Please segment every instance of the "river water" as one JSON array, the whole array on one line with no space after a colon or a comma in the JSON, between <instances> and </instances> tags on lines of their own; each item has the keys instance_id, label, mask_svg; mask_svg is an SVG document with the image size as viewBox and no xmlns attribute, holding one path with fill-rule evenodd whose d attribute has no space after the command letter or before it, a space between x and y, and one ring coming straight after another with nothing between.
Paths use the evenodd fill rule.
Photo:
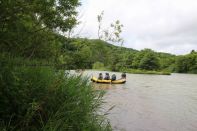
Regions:
<instances>
[{"instance_id":1,"label":"river water","mask_svg":"<svg viewBox=\"0 0 197 131\"><path fill-rule=\"evenodd\" d=\"M164 75L151 75L131 74L127 74L127 82L124 84L116 85L96 84L97 88L105 89L107 93L104 98L106 102L104 106L106 111L111 107L115 106L114 107L107 116L111 123L113 130L118 131L197 131L197 75L185 74L173 74L168 76ZM84 74L91 76L91 75L98 76L99 72L95 71L86 71ZM115 73L119 78L121 73ZM108 72L112 75L115 72Z\"/></svg>"}]
</instances>

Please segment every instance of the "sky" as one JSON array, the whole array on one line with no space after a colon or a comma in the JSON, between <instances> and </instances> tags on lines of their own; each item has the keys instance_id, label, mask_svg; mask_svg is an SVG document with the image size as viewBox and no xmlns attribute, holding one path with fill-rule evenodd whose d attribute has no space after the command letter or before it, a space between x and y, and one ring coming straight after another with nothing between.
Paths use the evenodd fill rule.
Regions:
<instances>
[{"instance_id":1,"label":"sky","mask_svg":"<svg viewBox=\"0 0 197 131\"><path fill-rule=\"evenodd\" d=\"M121 35L125 42L124 42L123 46L139 50L146 48L154 49L154 51L170 53L180 55L189 53L192 49L197 50L197 0L120 0L81 0L81 5L78 9L79 15L78 17L81 24L79 24L76 31L83 37L92 38L98 38L97 35L98 28L97 15L104 11L103 22L103 28L108 28L113 21L119 20L124 25L122 34Z\"/></svg>"}]
</instances>

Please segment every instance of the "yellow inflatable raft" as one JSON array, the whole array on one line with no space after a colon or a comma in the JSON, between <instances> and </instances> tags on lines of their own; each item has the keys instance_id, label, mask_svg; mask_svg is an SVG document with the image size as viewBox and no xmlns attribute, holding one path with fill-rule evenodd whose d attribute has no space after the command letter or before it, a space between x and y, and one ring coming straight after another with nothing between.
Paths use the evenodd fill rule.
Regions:
<instances>
[{"instance_id":1,"label":"yellow inflatable raft","mask_svg":"<svg viewBox=\"0 0 197 131\"><path fill-rule=\"evenodd\" d=\"M111 80L103 80L105 79L101 80L95 77L93 77L92 76L91 81L98 83L112 84L122 84L126 82L126 79L121 79L113 81Z\"/></svg>"}]
</instances>

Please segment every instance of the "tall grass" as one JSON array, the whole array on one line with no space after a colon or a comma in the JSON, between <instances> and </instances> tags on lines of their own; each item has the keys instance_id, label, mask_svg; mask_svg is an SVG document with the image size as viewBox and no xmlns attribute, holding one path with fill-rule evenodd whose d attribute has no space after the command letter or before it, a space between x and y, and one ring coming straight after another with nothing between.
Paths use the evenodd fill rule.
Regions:
<instances>
[{"instance_id":1,"label":"tall grass","mask_svg":"<svg viewBox=\"0 0 197 131\"><path fill-rule=\"evenodd\" d=\"M103 92L93 89L87 78L83 78L80 76L70 76L66 75L63 71L56 70L51 67L25 66L15 66L11 60L7 60L4 56L0 63L0 68L1 66L0 75L0 130L9 131L17 130L24 131L33 131L37 130L50 131L60 131L64 130L83 131L93 131L112 130L107 120L103 116L98 114L97 111L100 107L102 103Z\"/></svg>"},{"instance_id":2,"label":"tall grass","mask_svg":"<svg viewBox=\"0 0 197 131\"><path fill-rule=\"evenodd\" d=\"M172 74L168 71L161 71L147 70L133 69L124 69L120 71L134 74L148 74L161 75L170 75Z\"/></svg>"}]
</instances>

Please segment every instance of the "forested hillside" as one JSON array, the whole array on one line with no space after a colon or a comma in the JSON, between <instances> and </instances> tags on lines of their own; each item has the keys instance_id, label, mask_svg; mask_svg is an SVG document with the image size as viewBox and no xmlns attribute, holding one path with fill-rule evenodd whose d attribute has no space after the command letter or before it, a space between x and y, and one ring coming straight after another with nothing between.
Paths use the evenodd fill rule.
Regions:
<instances>
[{"instance_id":1,"label":"forested hillside","mask_svg":"<svg viewBox=\"0 0 197 131\"><path fill-rule=\"evenodd\" d=\"M197 69L197 52L193 50L190 54L186 55L182 55L178 56L167 53L156 52L150 49L145 49L140 51L128 48L113 45L107 42L101 40L93 39L86 39L78 38L76 39L72 39L64 45L64 52L61 56L59 61L63 67L70 69L76 69L80 68L85 69L91 69L95 67L97 69L102 68L114 71L121 71L125 69L131 69L150 70L163 71L183 73L196 73Z\"/></svg>"}]
</instances>

